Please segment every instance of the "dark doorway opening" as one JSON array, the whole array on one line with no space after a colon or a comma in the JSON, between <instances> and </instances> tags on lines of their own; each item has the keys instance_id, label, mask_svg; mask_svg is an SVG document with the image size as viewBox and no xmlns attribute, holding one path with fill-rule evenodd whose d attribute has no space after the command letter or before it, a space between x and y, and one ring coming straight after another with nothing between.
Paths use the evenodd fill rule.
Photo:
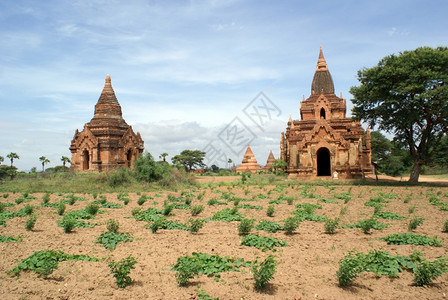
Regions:
<instances>
[{"instance_id":1,"label":"dark doorway opening","mask_svg":"<svg viewBox=\"0 0 448 300\"><path fill-rule=\"evenodd\" d=\"M320 112L320 116L321 118L326 119L326 113L324 108L321 108Z\"/></svg>"},{"instance_id":2,"label":"dark doorway opening","mask_svg":"<svg viewBox=\"0 0 448 300\"><path fill-rule=\"evenodd\" d=\"M89 159L90 161L89 152L86 150L84 150L82 156L83 154L83 170L88 170L89 168Z\"/></svg>"},{"instance_id":3,"label":"dark doorway opening","mask_svg":"<svg viewBox=\"0 0 448 300\"><path fill-rule=\"evenodd\" d=\"M326 148L320 148L317 152L317 176L331 176L331 170L330 155L330 151Z\"/></svg>"},{"instance_id":4,"label":"dark doorway opening","mask_svg":"<svg viewBox=\"0 0 448 300\"><path fill-rule=\"evenodd\" d=\"M128 150L126 155L127 161L127 166L130 167L131 167L132 153L132 151L130 150Z\"/></svg>"}]
</instances>

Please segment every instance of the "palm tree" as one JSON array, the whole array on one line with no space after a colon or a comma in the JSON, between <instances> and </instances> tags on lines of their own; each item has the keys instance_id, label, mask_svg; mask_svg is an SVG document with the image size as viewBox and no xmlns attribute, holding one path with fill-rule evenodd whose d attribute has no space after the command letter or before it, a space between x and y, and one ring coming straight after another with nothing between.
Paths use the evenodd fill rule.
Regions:
<instances>
[{"instance_id":1,"label":"palm tree","mask_svg":"<svg viewBox=\"0 0 448 300\"><path fill-rule=\"evenodd\" d=\"M71 162L70 158L66 157L67 156L63 156L62 155L61 160L63 163L64 168L66 164L67 163L71 163Z\"/></svg>"},{"instance_id":2,"label":"palm tree","mask_svg":"<svg viewBox=\"0 0 448 300\"><path fill-rule=\"evenodd\" d=\"M2 156L0 156L0 166L1 164L4 160L4 157Z\"/></svg>"},{"instance_id":3,"label":"palm tree","mask_svg":"<svg viewBox=\"0 0 448 300\"><path fill-rule=\"evenodd\" d=\"M232 163L232 159L229 158L228 161L228 166L230 170L230 164Z\"/></svg>"},{"instance_id":4,"label":"palm tree","mask_svg":"<svg viewBox=\"0 0 448 300\"><path fill-rule=\"evenodd\" d=\"M166 162L166 158L168 155L168 153L163 153L158 157L164 160L162 161L165 162Z\"/></svg>"},{"instance_id":5,"label":"palm tree","mask_svg":"<svg viewBox=\"0 0 448 300\"><path fill-rule=\"evenodd\" d=\"M45 164L46 164L50 162L51 161L44 156L42 156L38 159L41 161L43 169L44 172L45 170L44 168Z\"/></svg>"},{"instance_id":6,"label":"palm tree","mask_svg":"<svg viewBox=\"0 0 448 300\"><path fill-rule=\"evenodd\" d=\"M15 153L12 152L8 154L7 157L8 158L9 158L11 162L11 166L12 168L13 164L14 159L20 159L20 157Z\"/></svg>"}]
</instances>

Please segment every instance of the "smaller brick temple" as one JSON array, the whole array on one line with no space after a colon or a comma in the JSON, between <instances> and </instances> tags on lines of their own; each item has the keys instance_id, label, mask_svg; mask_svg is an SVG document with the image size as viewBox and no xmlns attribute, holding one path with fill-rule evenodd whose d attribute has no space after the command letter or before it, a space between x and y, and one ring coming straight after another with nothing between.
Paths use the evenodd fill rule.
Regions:
<instances>
[{"instance_id":1,"label":"smaller brick temple","mask_svg":"<svg viewBox=\"0 0 448 300\"><path fill-rule=\"evenodd\" d=\"M83 129L80 133L77 129L69 147L72 154L72 158L71 169L75 171L89 171L98 172L110 170L119 167L131 167L135 161L144 150L144 143L138 131L136 135L131 126L126 123L122 116L122 111L111 84L111 77L107 75L105 81L105 85L95 107L94 115L90 122L85 124Z\"/></svg>"},{"instance_id":2,"label":"smaller brick temple","mask_svg":"<svg viewBox=\"0 0 448 300\"><path fill-rule=\"evenodd\" d=\"M275 162L275 158L272 152L272 150L271 150L267 160L266 164L263 169L265 171L269 171L272 166L273 166Z\"/></svg>"},{"instance_id":3,"label":"smaller brick temple","mask_svg":"<svg viewBox=\"0 0 448 300\"><path fill-rule=\"evenodd\" d=\"M261 170L261 168L256 159L249 145L248 145L247 149L245 153L241 164L237 167L236 172L250 172L254 173L259 170Z\"/></svg>"},{"instance_id":4,"label":"smaller brick temple","mask_svg":"<svg viewBox=\"0 0 448 300\"><path fill-rule=\"evenodd\" d=\"M319 176L331 176L341 178L358 178L372 172L371 159L371 144L369 128L365 132L359 122L346 117L346 100L341 97L337 97L334 92L334 84L321 48L318 61L311 87L311 96L300 103L300 114L301 120L294 120L290 117L287 125L286 132L281 132L280 153L280 158L286 162L288 176L294 178L311 179Z\"/></svg>"}]
</instances>

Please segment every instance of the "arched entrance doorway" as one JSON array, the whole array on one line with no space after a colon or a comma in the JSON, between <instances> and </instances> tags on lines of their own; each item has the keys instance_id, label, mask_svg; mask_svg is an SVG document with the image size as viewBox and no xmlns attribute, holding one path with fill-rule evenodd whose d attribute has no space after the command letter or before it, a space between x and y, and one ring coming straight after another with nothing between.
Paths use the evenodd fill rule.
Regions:
<instances>
[{"instance_id":1,"label":"arched entrance doorway","mask_svg":"<svg viewBox=\"0 0 448 300\"><path fill-rule=\"evenodd\" d=\"M90 159L88 150L84 150L82 154L83 158L83 170L88 170L89 168L89 159Z\"/></svg>"},{"instance_id":2,"label":"arched entrance doorway","mask_svg":"<svg viewBox=\"0 0 448 300\"><path fill-rule=\"evenodd\" d=\"M131 167L132 153L131 149L130 151L129 149L126 154L127 164L128 167Z\"/></svg>"},{"instance_id":3,"label":"arched entrance doorway","mask_svg":"<svg viewBox=\"0 0 448 300\"><path fill-rule=\"evenodd\" d=\"M317 176L331 176L331 170L330 155L330 151L326 148L320 148L317 152Z\"/></svg>"},{"instance_id":4,"label":"arched entrance doorway","mask_svg":"<svg viewBox=\"0 0 448 300\"><path fill-rule=\"evenodd\" d=\"M320 112L320 116L321 118L326 119L326 113L324 108L321 108Z\"/></svg>"}]
</instances>

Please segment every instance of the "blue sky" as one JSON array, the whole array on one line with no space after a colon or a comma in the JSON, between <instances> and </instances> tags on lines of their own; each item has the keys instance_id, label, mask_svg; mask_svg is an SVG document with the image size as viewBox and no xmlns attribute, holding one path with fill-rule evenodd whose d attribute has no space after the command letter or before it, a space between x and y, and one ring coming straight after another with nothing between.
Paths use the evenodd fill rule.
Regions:
<instances>
[{"instance_id":1,"label":"blue sky","mask_svg":"<svg viewBox=\"0 0 448 300\"><path fill-rule=\"evenodd\" d=\"M109 73L126 122L142 134L147 149L157 158L161 152L169 152L169 158L185 149L204 149L211 144L227 157L240 164L244 152L230 147L222 138L225 127L236 120L251 132L251 147L260 164L265 164L270 149L278 157L280 132L285 129L288 118L299 119L299 104L304 94L307 98L321 45L334 81L336 94L351 99L348 89L357 84L356 74L359 69L376 65L383 56L423 46L448 46L448 1L250 1L150 1L146 0L114 1L17 0L0 2L0 155L4 157L11 152L16 152L21 158L14 163L21 170L28 171L33 167L41 168L38 158L43 155L50 159L49 168L60 164L61 155L72 157L68 148L76 128L80 130L92 118L94 108L103 87L105 76ZM261 91L278 110L259 127L242 111Z\"/></svg>"}]
</instances>

